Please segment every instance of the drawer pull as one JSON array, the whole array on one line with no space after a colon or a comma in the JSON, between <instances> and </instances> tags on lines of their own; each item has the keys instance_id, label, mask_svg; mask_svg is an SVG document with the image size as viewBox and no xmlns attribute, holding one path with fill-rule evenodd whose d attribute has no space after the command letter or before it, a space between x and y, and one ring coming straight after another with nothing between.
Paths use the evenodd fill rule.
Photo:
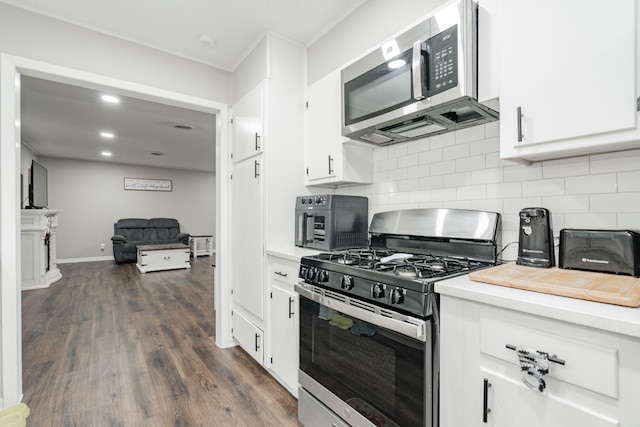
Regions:
<instances>
[{"instance_id":1,"label":"drawer pull","mask_svg":"<svg viewBox=\"0 0 640 427\"><path fill-rule=\"evenodd\" d=\"M284 273L277 271L276 270L275 274L285 278L289 275L286 273Z\"/></svg>"},{"instance_id":2,"label":"drawer pull","mask_svg":"<svg viewBox=\"0 0 640 427\"><path fill-rule=\"evenodd\" d=\"M565 360L560 359L555 355L550 355L549 357L548 355L548 360L555 363L562 365L565 365ZM512 350L516 350L516 345L506 344L506 348Z\"/></svg>"},{"instance_id":3,"label":"drawer pull","mask_svg":"<svg viewBox=\"0 0 640 427\"><path fill-rule=\"evenodd\" d=\"M488 406L488 390L490 386L491 388L491 384L487 378L484 378L483 397L483 423L487 423L488 421L488 415L491 411L491 410Z\"/></svg>"},{"instance_id":4,"label":"drawer pull","mask_svg":"<svg viewBox=\"0 0 640 427\"><path fill-rule=\"evenodd\" d=\"M255 333L255 350L257 353L260 348L260 346L258 341L260 337L261 336L257 333Z\"/></svg>"}]
</instances>

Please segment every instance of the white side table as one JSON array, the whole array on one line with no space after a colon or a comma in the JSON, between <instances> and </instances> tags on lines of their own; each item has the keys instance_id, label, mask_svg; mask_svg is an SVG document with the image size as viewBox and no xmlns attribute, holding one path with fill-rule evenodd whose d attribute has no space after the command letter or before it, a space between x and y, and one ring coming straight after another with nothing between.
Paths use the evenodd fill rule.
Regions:
<instances>
[{"instance_id":1,"label":"white side table","mask_svg":"<svg viewBox=\"0 0 640 427\"><path fill-rule=\"evenodd\" d=\"M212 235L191 235L190 238L190 243L191 253L194 258L203 255L212 256L214 251L213 248L213 244L214 240Z\"/></svg>"}]
</instances>

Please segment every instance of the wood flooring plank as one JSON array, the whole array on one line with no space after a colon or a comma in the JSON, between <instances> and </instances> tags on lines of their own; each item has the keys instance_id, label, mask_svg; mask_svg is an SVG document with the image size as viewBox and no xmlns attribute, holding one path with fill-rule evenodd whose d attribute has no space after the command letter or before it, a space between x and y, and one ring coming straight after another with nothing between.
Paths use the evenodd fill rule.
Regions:
<instances>
[{"instance_id":1,"label":"wood flooring plank","mask_svg":"<svg viewBox=\"0 0 640 427\"><path fill-rule=\"evenodd\" d=\"M221 349L214 343L213 270L209 256L192 259L192 269L140 274L133 263L117 265L110 261L59 265L63 277L47 289L22 292L23 329L23 400L31 409L28 427L83 427L106 426L126 427L297 426L297 401L252 359L239 348Z\"/></svg>"}]
</instances>

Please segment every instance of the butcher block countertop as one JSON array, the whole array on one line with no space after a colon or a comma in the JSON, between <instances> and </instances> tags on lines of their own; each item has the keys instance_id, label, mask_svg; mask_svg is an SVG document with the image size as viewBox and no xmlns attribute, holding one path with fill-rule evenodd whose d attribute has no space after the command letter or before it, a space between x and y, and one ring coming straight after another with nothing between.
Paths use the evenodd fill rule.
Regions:
<instances>
[{"instance_id":1,"label":"butcher block countertop","mask_svg":"<svg viewBox=\"0 0 640 427\"><path fill-rule=\"evenodd\" d=\"M451 296L550 318L630 336L640 338L640 307L629 307L556 295L473 281L466 275L436 282L434 290L442 295Z\"/></svg>"}]
</instances>

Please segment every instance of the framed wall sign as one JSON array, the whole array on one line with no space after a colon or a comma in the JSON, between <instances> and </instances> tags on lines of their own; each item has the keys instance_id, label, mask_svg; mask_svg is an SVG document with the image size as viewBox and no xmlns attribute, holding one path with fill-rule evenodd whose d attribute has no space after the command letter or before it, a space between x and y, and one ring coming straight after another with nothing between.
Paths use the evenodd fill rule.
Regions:
<instances>
[{"instance_id":1,"label":"framed wall sign","mask_svg":"<svg viewBox=\"0 0 640 427\"><path fill-rule=\"evenodd\" d=\"M158 179L136 178L128 178L124 177L124 189L127 190L150 191L172 191L172 180Z\"/></svg>"}]
</instances>

